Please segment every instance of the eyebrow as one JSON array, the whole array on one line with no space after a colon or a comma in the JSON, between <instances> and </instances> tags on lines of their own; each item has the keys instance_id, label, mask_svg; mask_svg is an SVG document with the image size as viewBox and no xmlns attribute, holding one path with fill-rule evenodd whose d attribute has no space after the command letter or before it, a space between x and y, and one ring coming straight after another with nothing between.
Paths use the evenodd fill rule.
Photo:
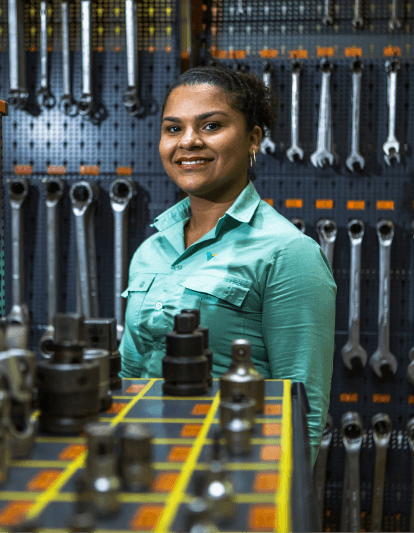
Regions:
<instances>
[{"instance_id":1,"label":"eyebrow","mask_svg":"<svg viewBox=\"0 0 414 533\"><path fill-rule=\"evenodd\" d=\"M228 117L228 116L229 115L224 112L220 111L214 111L210 112L198 115L195 118L198 120L202 120L216 114L222 115ZM162 121L182 122L180 118L176 117L164 117Z\"/></svg>"}]
</instances>

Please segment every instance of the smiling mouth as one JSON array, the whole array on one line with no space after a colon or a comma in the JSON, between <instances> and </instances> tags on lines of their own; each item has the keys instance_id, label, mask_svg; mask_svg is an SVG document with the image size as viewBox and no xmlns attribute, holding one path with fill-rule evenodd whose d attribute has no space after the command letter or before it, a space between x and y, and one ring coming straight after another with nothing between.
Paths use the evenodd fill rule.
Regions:
<instances>
[{"instance_id":1,"label":"smiling mouth","mask_svg":"<svg viewBox=\"0 0 414 533\"><path fill-rule=\"evenodd\" d=\"M189 170L197 168L200 168L212 161L204 160L198 160L196 161L181 161L176 164L180 167L180 168L185 170Z\"/></svg>"}]
</instances>

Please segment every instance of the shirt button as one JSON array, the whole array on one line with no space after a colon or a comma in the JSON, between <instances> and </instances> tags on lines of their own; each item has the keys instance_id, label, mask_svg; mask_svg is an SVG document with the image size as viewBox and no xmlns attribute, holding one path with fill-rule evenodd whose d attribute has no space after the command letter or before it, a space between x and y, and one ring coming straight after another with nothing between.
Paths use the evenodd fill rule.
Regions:
<instances>
[{"instance_id":1,"label":"shirt button","mask_svg":"<svg viewBox=\"0 0 414 533\"><path fill-rule=\"evenodd\" d=\"M182 269L182 265L177 265L176 268L176 270L181 270Z\"/></svg>"},{"instance_id":2,"label":"shirt button","mask_svg":"<svg viewBox=\"0 0 414 533\"><path fill-rule=\"evenodd\" d=\"M159 310L163 308L163 306L162 302L157 302L155 306L156 309Z\"/></svg>"}]
</instances>

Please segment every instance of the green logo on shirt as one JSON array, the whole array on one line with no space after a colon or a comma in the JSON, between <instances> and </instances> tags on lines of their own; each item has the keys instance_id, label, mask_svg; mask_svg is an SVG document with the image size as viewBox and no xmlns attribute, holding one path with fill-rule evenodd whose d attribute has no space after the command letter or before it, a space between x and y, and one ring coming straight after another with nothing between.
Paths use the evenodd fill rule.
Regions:
<instances>
[{"instance_id":1,"label":"green logo on shirt","mask_svg":"<svg viewBox=\"0 0 414 533\"><path fill-rule=\"evenodd\" d=\"M207 261L208 261L213 258L213 257L217 255L218 254L212 254L211 252L207 252Z\"/></svg>"}]
</instances>

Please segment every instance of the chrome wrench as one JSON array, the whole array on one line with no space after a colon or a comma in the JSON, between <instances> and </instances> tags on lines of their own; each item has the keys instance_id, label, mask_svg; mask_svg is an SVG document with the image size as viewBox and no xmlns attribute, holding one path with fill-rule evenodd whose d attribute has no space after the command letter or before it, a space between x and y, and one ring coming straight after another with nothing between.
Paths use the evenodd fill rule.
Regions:
<instances>
[{"instance_id":1,"label":"chrome wrench","mask_svg":"<svg viewBox=\"0 0 414 533\"><path fill-rule=\"evenodd\" d=\"M332 139L331 122L331 108L330 81L331 73L333 66L332 62L327 59L321 60L322 82L319 113L317 147L316 151L310 155L310 159L313 166L322 168L327 164L332 165L334 162L334 155L331 150Z\"/></svg>"},{"instance_id":2,"label":"chrome wrench","mask_svg":"<svg viewBox=\"0 0 414 533\"><path fill-rule=\"evenodd\" d=\"M114 301L115 317L117 321L117 340L121 341L124 331L125 309L125 299L121 297L121 293L125 290L128 282L128 258L127 253L128 237L128 214L131 202L136 193L135 185L133 181L125 178L118 178L111 183L109 191L110 200L114 218Z\"/></svg>"},{"instance_id":3,"label":"chrome wrench","mask_svg":"<svg viewBox=\"0 0 414 533\"><path fill-rule=\"evenodd\" d=\"M343 482L343 491L341 521L341 531L345 531L360 532L360 469L359 465L360 457L360 453L364 432L360 415L356 412L346 412L341 419L341 434L346 454L345 467Z\"/></svg>"},{"instance_id":4,"label":"chrome wrench","mask_svg":"<svg viewBox=\"0 0 414 533\"><path fill-rule=\"evenodd\" d=\"M362 4L362 0L355 0L354 7L354 17L352 21L352 26L356 29L362 29L364 25L363 13Z\"/></svg>"},{"instance_id":5,"label":"chrome wrench","mask_svg":"<svg viewBox=\"0 0 414 533\"><path fill-rule=\"evenodd\" d=\"M371 519L371 531L377 532L381 531L383 509L384 489L386 467L387 451L389 447L393 428L390 417L384 413L378 413L373 417L371 422L373 435L376 451L373 489Z\"/></svg>"},{"instance_id":6,"label":"chrome wrench","mask_svg":"<svg viewBox=\"0 0 414 533\"><path fill-rule=\"evenodd\" d=\"M333 15L333 9L332 0L324 0L324 14L322 20L323 24L330 26L332 26L334 22Z\"/></svg>"},{"instance_id":7,"label":"chrome wrench","mask_svg":"<svg viewBox=\"0 0 414 533\"><path fill-rule=\"evenodd\" d=\"M401 22L398 17L397 10L398 12L398 0L392 0L392 11L390 20L388 25L390 30L393 31L401 28Z\"/></svg>"},{"instance_id":8,"label":"chrome wrench","mask_svg":"<svg viewBox=\"0 0 414 533\"><path fill-rule=\"evenodd\" d=\"M408 442L411 454L412 462L411 476L412 482L411 508L410 514L409 531L414 531L414 417L411 417L406 425Z\"/></svg>"},{"instance_id":9,"label":"chrome wrench","mask_svg":"<svg viewBox=\"0 0 414 533\"><path fill-rule=\"evenodd\" d=\"M292 224L293 224L303 233L307 232L306 231L306 224L303 220L303 219L298 218L294 217L290 220Z\"/></svg>"},{"instance_id":10,"label":"chrome wrench","mask_svg":"<svg viewBox=\"0 0 414 533\"><path fill-rule=\"evenodd\" d=\"M365 165L365 160L361 155L359 150L360 138L360 112L361 90L361 83L363 64L359 59L355 59L351 65L352 75L352 129L351 152L350 156L346 159L346 164L349 170L352 172L356 170L362 170Z\"/></svg>"},{"instance_id":11,"label":"chrome wrench","mask_svg":"<svg viewBox=\"0 0 414 533\"><path fill-rule=\"evenodd\" d=\"M45 0L41 0L40 5L40 53L41 75L41 87L36 96L36 100L39 107L47 109L54 107L55 103L55 98L50 92L48 76L48 53L47 40L48 36L47 29L48 22L47 7L47 3Z\"/></svg>"},{"instance_id":12,"label":"chrome wrench","mask_svg":"<svg viewBox=\"0 0 414 533\"><path fill-rule=\"evenodd\" d=\"M328 219L322 219L317 222L316 229L319 237L320 245L330 264L333 269L333 259L334 247L336 239L337 233L337 226L334 220Z\"/></svg>"},{"instance_id":13,"label":"chrome wrench","mask_svg":"<svg viewBox=\"0 0 414 533\"><path fill-rule=\"evenodd\" d=\"M81 0L81 29L82 51L82 95L78 103L78 112L87 120L93 119L94 111L94 104L92 90L92 41L91 0Z\"/></svg>"},{"instance_id":14,"label":"chrome wrench","mask_svg":"<svg viewBox=\"0 0 414 533\"><path fill-rule=\"evenodd\" d=\"M267 127L264 127L264 136L261 143L260 147L260 151L264 154L269 153L274 153L276 148L275 144L271 138L271 133ZM266 87L270 90L272 85L271 82L272 66L268 63L264 66L263 77L263 81Z\"/></svg>"},{"instance_id":15,"label":"chrome wrench","mask_svg":"<svg viewBox=\"0 0 414 533\"><path fill-rule=\"evenodd\" d=\"M122 97L122 100L128 114L133 116L137 115L140 109L140 104L138 94L138 50L137 15L137 5L136 0L126 0L125 3L126 27L126 45L127 67L127 80L128 86Z\"/></svg>"},{"instance_id":16,"label":"chrome wrench","mask_svg":"<svg viewBox=\"0 0 414 533\"><path fill-rule=\"evenodd\" d=\"M44 357L49 358L54 354L54 317L58 311L59 291L58 245L59 241L59 228L58 205L63 195L64 187L64 183L62 179L58 177L51 177L42 179L45 194L46 212L46 222L47 228L46 232L47 244L47 290L48 298L47 302L48 320L48 325L44 334L41 338L38 345L39 351Z\"/></svg>"},{"instance_id":17,"label":"chrome wrench","mask_svg":"<svg viewBox=\"0 0 414 533\"><path fill-rule=\"evenodd\" d=\"M292 163L298 160L303 160L304 155L304 151L299 145L299 102L300 80L300 76L303 66L302 62L295 59L292 64L292 83L291 106L291 147L288 149L286 154L288 158Z\"/></svg>"},{"instance_id":18,"label":"chrome wrench","mask_svg":"<svg viewBox=\"0 0 414 533\"><path fill-rule=\"evenodd\" d=\"M69 194L72 205L72 211L75 217L77 259L79 271L79 278L82 307L82 314L87 318L94 318L99 316L96 257L94 233L94 217L96 202L99 194L99 190L96 184L84 181L80 181L73 184L70 189Z\"/></svg>"},{"instance_id":19,"label":"chrome wrench","mask_svg":"<svg viewBox=\"0 0 414 533\"><path fill-rule=\"evenodd\" d=\"M24 293L24 235L23 204L29 192L29 179L22 177L8 179L9 197L11 212L11 251L12 255L11 259L12 265L12 306L8 318L9 322L25 325L29 325L29 313Z\"/></svg>"},{"instance_id":20,"label":"chrome wrench","mask_svg":"<svg viewBox=\"0 0 414 533\"><path fill-rule=\"evenodd\" d=\"M364 232L364 225L362 220L354 219L349 222L348 227L348 234L350 239L351 249L350 283L349 296L349 332L348 341L341 350L341 354L344 364L348 369L352 370L352 359L357 358L364 367L367 361L367 353L360 343L360 283L361 261L361 249Z\"/></svg>"},{"instance_id":21,"label":"chrome wrench","mask_svg":"<svg viewBox=\"0 0 414 533\"><path fill-rule=\"evenodd\" d=\"M377 349L371 357L369 362L374 372L381 378L382 375L381 366L388 365L395 376L398 365L396 357L389 351L390 319L390 267L391 247L394 234L394 226L391 220L382 219L378 222L376 226L380 249L379 282L379 307L378 324L379 332L378 345Z\"/></svg>"},{"instance_id":22,"label":"chrome wrench","mask_svg":"<svg viewBox=\"0 0 414 533\"><path fill-rule=\"evenodd\" d=\"M7 103L11 108L18 109L24 109L26 105L29 94L28 93L26 82L26 58L24 22L24 7L23 0L8 0L8 14L9 36L9 65L10 91L6 98Z\"/></svg>"},{"instance_id":23,"label":"chrome wrench","mask_svg":"<svg viewBox=\"0 0 414 533\"><path fill-rule=\"evenodd\" d=\"M329 448L332 440L333 432L333 422L332 417L328 412L326 424L324 429L317 459L314 468L314 476L316 492L316 496L318 503L321 516L321 526L323 522L326 475Z\"/></svg>"},{"instance_id":24,"label":"chrome wrench","mask_svg":"<svg viewBox=\"0 0 414 533\"><path fill-rule=\"evenodd\" d=\"M397 85L397 75L400 68L400 61L396 58L394 58L385 62L385 68L387 72L387 93L388 109L389 113L388 118L388 136L386 141L383 145L384 157L385 162L390 166L391 164L391 160L395 159L399 164L400 160L400 144L396 138L395 134L396 118Z\"/></svg>"},{"instance_id":25,"label":"chrome wrench","mask_svg":"<svg viewBox=\"0 0 414 533\"><path fill-rule=\"evenodd\" d=\"M63 0L61 4L61 21L62 43L62 57L63 77L62 82L63 90L63 94L60 99L59 106L60 111L67 116L76 116L78 112L77 105L73 98L71 86L70 67L70 48L69 7L70 3L66 0Z\"/></svg>"}]
</instances>

